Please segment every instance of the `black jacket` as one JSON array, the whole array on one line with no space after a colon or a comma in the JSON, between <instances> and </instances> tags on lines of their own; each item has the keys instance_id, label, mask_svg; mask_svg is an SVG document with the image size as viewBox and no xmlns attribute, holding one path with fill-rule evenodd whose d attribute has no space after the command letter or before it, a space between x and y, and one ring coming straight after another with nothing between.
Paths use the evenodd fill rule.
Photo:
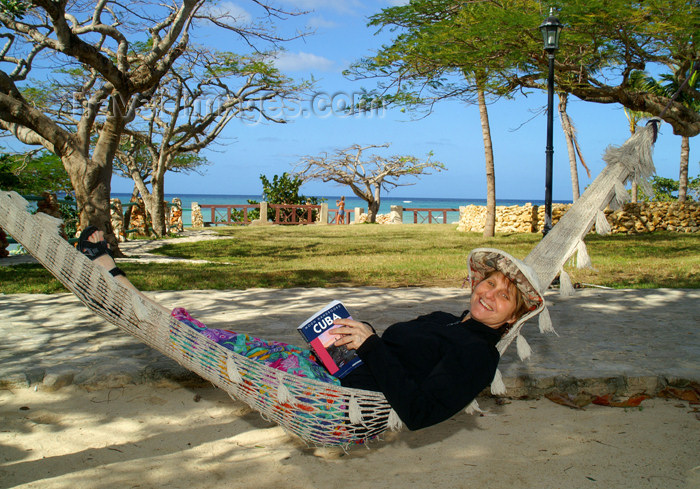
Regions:
<instances>
[{"instance_id":1,"label":"black jacket","mask_svg":"<svg viewBox=\"0 0 700 489\"><path fill-rule=\"evenodd\" d=\"M381 337L374 335L369 337L357 351L364 363L341 380L343 386L382 392L391 406L410 430L417 430L446 420L468 405L493 379L500 356L495 346L501 336L497 331L472 319L462 322L460 317L444 312L435 312L407 322L396 323L388 328Z\"/></svg>"}]
</instances>

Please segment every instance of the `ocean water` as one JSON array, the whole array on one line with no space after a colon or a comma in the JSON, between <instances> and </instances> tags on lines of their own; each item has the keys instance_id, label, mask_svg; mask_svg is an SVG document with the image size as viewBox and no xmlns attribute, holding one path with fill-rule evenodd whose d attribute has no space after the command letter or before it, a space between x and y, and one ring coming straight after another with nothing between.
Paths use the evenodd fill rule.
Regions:
<instances>
[{"instance_id":1,"label":"ocean water","mask_svg":"<svg viewBox=\"0 0 700 489\"><path fill-rule=\"evenodd\" d=\"M452 208L457 209L461 206L472 205L486 205L486 199L452 198L396 197L382 197L380 205L379 214L389 213L391 205L398 205L407 208ZM192 202L209 205L236 205L247 204L249 200L262 201L261 195L219 195L197 194L165 194L165 200L171 202L173 198L177 197L181 199L183 207L183 224L188 227L191 223L191 206ZM351 195L345 195L346 209L351 211L358 207L367 212L367 203L363 200ZM508 200L497 200L497 205L502 206L522 205L529 202L535 205L544 205L544 200L525 200L512 199ZM336 201L341 196L321 196L328 204L330 209L337 209ZM459 216L459 212L447 212L447 223L457 223ZM123 202L128 202L131 194L113 193L112 198L118 198ZM413 213L404 214L404 222L412 222ZM442 220L441 213L437 219Z\"/></svg>"}]
</instances>

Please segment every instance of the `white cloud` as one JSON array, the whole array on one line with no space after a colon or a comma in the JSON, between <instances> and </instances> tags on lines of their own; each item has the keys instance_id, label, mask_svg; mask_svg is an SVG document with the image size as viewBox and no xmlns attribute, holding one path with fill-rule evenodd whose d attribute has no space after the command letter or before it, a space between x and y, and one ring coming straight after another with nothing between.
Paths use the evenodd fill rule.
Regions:
<instances>
[{"instance_id":1,"label":"white cloud","mask_svg":"<svg viewBox=\"0 0 700 489\"><path fill-rule=\"evenodd\" d=\"M301 52L296 53L282 52L275 60L273 65L281 71L310 71L314 70L327 72L335 70L335 64L332 60L309 53Z\"/></svg>"},{"instance_id":2,"label":"white cloud","mask_svg":"<svg viewBox=\"0 0 700 489\"><path fill-rule=\"evenodd\" d=\"M227 17L227 20L236 24L248 24L252 22L253 16L248 11L232 2L220 2L207 7L207 13L215 17L220 18Z\"/></svg>"},{"instance_id":3,"label":"white cloud","mask_svg":"<svg viewBox=\"0 0 700 489\"><path fill-rule=\"evenodd\" d=\"M392 6L402 6L406 5L411 1L409 0L388 0L387 3Z\"/></svg>"},{"instance_id":4,"label":"white cloud","mask_svg":"<svg viewBox=\"0 0 700 489\"><path fill-rule=\"evenodd\" d=\"M315 16L310 19L308 23L308 27L315 29L334 28L338 26L338 23L334 21L328 20L321 16Z\"/></svg>"}]
</instances>

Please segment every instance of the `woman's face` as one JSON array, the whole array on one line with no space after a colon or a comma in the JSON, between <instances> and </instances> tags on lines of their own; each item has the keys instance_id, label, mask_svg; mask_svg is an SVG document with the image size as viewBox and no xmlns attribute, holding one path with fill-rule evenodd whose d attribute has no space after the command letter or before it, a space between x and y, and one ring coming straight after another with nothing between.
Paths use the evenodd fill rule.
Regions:
<instances>
[{"instance_id":1,"label":"woman's face","mask_svg":"<svg viewBox=\"0 0 700 489\"><path fill-rule=\"evenodd\" d=\"M514 284L500 272L494 272L476 285L473 290L470 301L470 311L471 317L484 324L495 329L499 328L505 323L512 323L516 321L514 315L517 304L517 290Z\"/></svg>"}]
</instances>

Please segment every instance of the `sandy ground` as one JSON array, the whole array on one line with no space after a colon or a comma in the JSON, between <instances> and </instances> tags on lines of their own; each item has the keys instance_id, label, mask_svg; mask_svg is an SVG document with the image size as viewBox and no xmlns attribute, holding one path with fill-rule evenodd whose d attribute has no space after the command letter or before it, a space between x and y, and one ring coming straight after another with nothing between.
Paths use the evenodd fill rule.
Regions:
<instances>
[{"instance_id":1,"label":"sandy ground","mask_svg":"<svg viewBox=\"0 0 700 489\"><path fill-rule=\"evenodd\" d=\"M479 399L485 416L459 415L436 426L416 432L387 433L383 440L348 450L310 448L216 388L187 388L164 382L89 391L74 385L51 392L41 386L0 391L0 488L72 489L123 488L399 488L559 489L564 488L700 488L700 418L687 402L657 398L645 400L640 408L626 409L591 405L576 411L545 399L505 401L502 405L491 399ZM549 353L536 363L544 372L566 373L562 364L585 376L600 374L606 367L622 376L629 357L643 363L655 377L681 365L681 372L697 372L697 344L662 332L661 338L644 336L634 328L641 317L658 324L654 311L686 317L688 339L695 338L696 295L675 291L626 293L624 298L600 296L598 291L591 291L549 305L562 337L532 337L535 354ZM375 308L366 296L378 296L373 289L351 289L346 301L364 313L363 318L388 324L426 306L433 310L461 310L453 304L464 300L462 291L413 291L420 299L383 291L380 298L396 307ZM278 294L246 295L244 301L237 292L237 321L248 325L250 314L266 325L264 337L280 339L307 314L296 309L311 310L309 294L323 296L319 291L287 291L289 318L270 307ZM65 304L29 308L9 302L4 305L9 332L48 342L48 335L36 336L28 327L48 321L33 314L60 316ZM192 305L198 316L214 327L227 320L219 305L232 299L220 292L204 299L193 293L189 301L160 292L156 297L166 303ZM586 314L611 313L607 309L623 309L626 313L603 325ZM621 325L629 331L623 347L609 340ZM32 347L23 360L37 368L36 348ZM586 324L586 342L575 336L578 323ZM635 362L628 375L647 375ZM53 295L42 302L65 300ZM601 357L607 348L617 355ZM147 255L148 248L130 251ZM17 344L7 334L5 344ZM75 345L85 341L74 334ZM575 350L574 358L560 359ZM312 298L325 304L326 296ZM261 319L260 310L272 311ZM654 302L663 299L665 310ZM624 323L627 314L635 324Z\"/></svg>"},{"instance_id":2,"label":"sandy ground","mask_svg":"<svg viewBox=\"0 0 700 489\"><path fill-rule=\"evenodd\" d=\"M686 402L655 398L643 402L642 408L624 409L590 405L579 412L544 399L507 401L502 406L487 398L481 404L489 410L484 416L459 415L435 427L415 432L388 433L382 441L345 451L310 448L215 388L188 389L172 385L132 385L121 389L89 391L73 386L51 392L23 389L0 391L0 488L82 489L91 488L333 488L362 487L531 488L700 488L700 433L697 416Z\"/></svg>"}]
</instances>

